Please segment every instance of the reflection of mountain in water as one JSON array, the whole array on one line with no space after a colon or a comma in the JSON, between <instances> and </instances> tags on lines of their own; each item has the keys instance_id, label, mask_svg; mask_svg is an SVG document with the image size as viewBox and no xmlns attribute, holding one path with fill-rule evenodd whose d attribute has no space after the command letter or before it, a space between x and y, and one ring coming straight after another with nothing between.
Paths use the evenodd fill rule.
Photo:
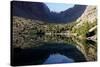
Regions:
<instances>
[{"instance_id":1,"label":"reflection of mountain in water","mask_svg":"<svg viewBox=\"0 0 100 67\"><path fill-rule=\"evenodd\" d=\"M13 50L14 54L12 58L15 58L13 59L12 60L12 64L17 65L26 65L30 64L28 65L33 64L35 65L40 64L44 64L48 63L46 64L50 63L49 64L54 62L55 63L62 63L77 62L81 62L97 60L96 59L94 55L96 55L95 44L96 43L92 42L93 45L91 45L91 40L89 44L89 41L82 40L84 41L82 43L80 40L73 38L69 38L65 37L64 39L60 38L64 41L63 42L59 42L59 39L58 41L54 40L52 43L53 36L51 39L45 39L48 41L46 41L43 39L47 37L45 36L41 36L43 37L35 37L39 39L35 39L37 40L36 41L38 40L38 44L37 42L36 43L34 38L33 42L34 40L33 44L34 44L33 46L33 47L18 48L14 48ZM60 60L55 61L57 60L56 59L56 58L55 59L55 60L53 59L52 58L53 56L53 58L55 57L60 57ZM56 54L60 54L61 55L56 55ZM52 60L52 61L49 62L49 60ZM38 46L34 47L36 45ZM92 51L92 52L89 51L93 50Z\"/></svg>"},{"instance_id":2,"label":"reflection of mountain in water","mask_svg":"<svg viewBox=\"0 0 100 67\"><path fill-rule=\"evenodd\" d=\"M62 43L63 44L51 43L53 44L45 43L47 44L38 47L32 48L26 49L28 48L24 49L20 49L18 48L14 49L14 56L11 58L15 58L12 60L12 64L18 65L22 65L35 64L42 64L48 59L49 55L55 54L58 53L72 59L76 62L81 62L86 61L86 60L83 54L73 45L66 44ZM62 63L67 63L65 62L69 60L67 60L62 57L62 59L66 60L66 61ZM58 62L60 62L59 60Z\"/></svg>"}]
</instances>

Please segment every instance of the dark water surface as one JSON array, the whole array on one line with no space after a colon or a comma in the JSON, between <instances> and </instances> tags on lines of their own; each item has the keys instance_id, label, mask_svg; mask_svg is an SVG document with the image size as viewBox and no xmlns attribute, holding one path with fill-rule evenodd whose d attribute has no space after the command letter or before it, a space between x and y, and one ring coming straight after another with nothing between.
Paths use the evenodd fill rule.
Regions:
<instances>
[{"instance_id":1,"label":"dark water surface","mask_svg":"<svg viewBox=\"0 0 100 67\"><path fill-rule=\"evenodd\" d=\"M74 37L58 36L35 36L33 40L34 40L33 43L34 44L30 47L25 46L25 48L13 48L12 57L12 65L32 65L45 64L49 64L64 63L82 62L91 61L96 61L97 59L97 47L96 42L89 40L81 39L83 40Z\"/></svg>"}]
</instances>

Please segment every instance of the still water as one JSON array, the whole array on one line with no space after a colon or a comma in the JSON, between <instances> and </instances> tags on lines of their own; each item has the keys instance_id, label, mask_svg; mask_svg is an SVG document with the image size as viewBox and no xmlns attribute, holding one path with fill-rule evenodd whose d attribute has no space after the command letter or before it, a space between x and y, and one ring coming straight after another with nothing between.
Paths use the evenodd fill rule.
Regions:
<instances>
[{"instance_id":1,"label":"still water","mask_svg":"<svg viewBox=\"0 0 100 67\"><path fill-rule=\"evenodd\" d=\"M82 62L91 61L96 61L97 59L97 43L91 40L81 39L79 39L75 37L58 36L48 36L50 35L45 36L37 35L39 36L35 35L34 35L30 41L33 43L29 45L30 44L26 45L22 45L22 47L20 48L13 48L13 55L12 59L13 57L12 63L15 65L30 65L45 64L49 64L64 63Z\"/></svg>"}]
</instances>

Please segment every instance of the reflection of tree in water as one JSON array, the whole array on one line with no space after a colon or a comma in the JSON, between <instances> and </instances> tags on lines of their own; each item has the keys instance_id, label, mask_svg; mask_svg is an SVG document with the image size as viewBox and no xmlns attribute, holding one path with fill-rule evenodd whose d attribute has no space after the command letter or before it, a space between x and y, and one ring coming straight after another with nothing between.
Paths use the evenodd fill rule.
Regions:
<instances>
[{"instance_id":1,"label":"reflection of tree in water","mask_svg":"<svg viewBox=\"0 0 100 67\"><path fill-rule=\"evenodd\" d=\"M87 61L93 61L97 60L97 43L91 40L81 39L80 39L76 38L78 39L73 39L77 44L77 46L78 44L82 53L83 51L83 53L87 59Z\"/></svg>"},{"instance_id":2,"label":"reflection of tree in water","mask_svg":"<svg viewBox=\"0 0 100 67\"><path fill-rule=\"evenodd\" d=\"M75 45L77 48L79 50L83 53L87 60L88 61L92 61L95 60L93 61L97 60L97 55L96 57L97 53L97 47L96 42L90 40L82 39L83 40L73 37L68 37L60 35L59 36L55 35L51 35L53 36L44 36L39 39L43 40L43 42L52 43L67 43L73 45Z\"/></svg>"},{"instance_id":3,"label":"reflection of tree in water","mask_svg":"<svg viewBox=\"0 0 100 67\"><path fill-rule=\"evenodd\" d=\"M48 58L50 54L54 54L58 53L72 59L76 62L92 61L96 60L96 45L95 45L96 43L92 41L82 40L74 37L70 37L59 35L35 35L31 37L31 40L27 38L25 42L23 42L27 45L22 45L21 48L14 48L13 53L14 51L14 54L12 58L15 58L12 60L13 62L12 64L18 65L39 64L43 64L44 61ZM30 42L30 44L26 43L29 42Z\"/></svg>"}]
</instances>

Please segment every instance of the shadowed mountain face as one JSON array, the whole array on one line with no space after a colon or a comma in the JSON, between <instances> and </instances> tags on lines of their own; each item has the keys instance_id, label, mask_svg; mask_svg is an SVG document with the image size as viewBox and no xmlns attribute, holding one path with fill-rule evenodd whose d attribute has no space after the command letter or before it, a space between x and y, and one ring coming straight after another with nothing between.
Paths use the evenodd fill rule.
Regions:
<instances>
[{"instance_id":1,"label":"shadowed mountain face","mask_svg":"<svg viewBox=\"0 0 100 67\"><path fill-rule=\"evenodd\" d=\"M43 3L37 2L29 2L17 1L13 1L12 4L12 14L13 16L17 16L26 18L39 20L43 21L52 22L58 23L63 22L64 23L71 22L76 20L82 15L86 8L86 5L76 5L73 7L59 13L54 12L50 12L49 8Z\"/></svg>"},{"instance_id":2,"label":"shadowed mountain face","mask_svg":"<svg viewBox=\"0 0 100 67\"><path fill-rule=\"evenodd\" d=\"M74 21L80 17L82 15L86 8L86 5L76 5L72 8L69 8L69 9L62 12L60 13L64 16L62 17L65 17L64 22L70 22Z\"/></svg>"},{"instance_id":3,"label":"shadowed mountain face","mask_svg":"<svg viewBox=\"0 0 100 67\"><path fill-rule=\"evenodd\" d=\"M48 8L45 4L37 2L31 3L33 2L23 2L17 1L13 1L12 4L12 12L13 16L18 16L27 18L32 19L33 19L45 20L46 16L47 18L50 12Z\"/></svg>"}]
</instances>

